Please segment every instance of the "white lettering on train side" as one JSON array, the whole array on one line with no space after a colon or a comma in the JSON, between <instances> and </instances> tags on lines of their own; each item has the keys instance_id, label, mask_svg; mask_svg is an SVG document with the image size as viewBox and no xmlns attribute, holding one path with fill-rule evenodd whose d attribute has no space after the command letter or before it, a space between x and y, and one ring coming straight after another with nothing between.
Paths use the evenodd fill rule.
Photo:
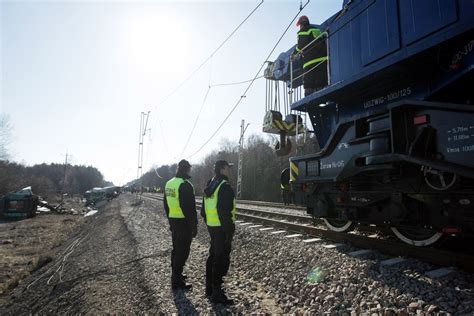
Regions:
<instances>
[{"instance_id":1,"label":"white lettering on train side","mask_svg":"<svg viewBox=\"0 0 474 316\"><path fill-rule=\"evenodd\" d=\"M321 163L321 170L327 169L340 168L344 167L345 165L345 164L344 160L342 160L335 162L335 161L328 163Z\"/></svg>"},{"instance_id":2,"label":"white lettering on train side","mask_svg":"<svg viewBox=\"0 0 474 316\"><path fill-rule=\"evenodd\" d=\"M412 89L411 87L407 87L396 91L392 91L383 96L380 96L367 101L363 102L364 108L368 108L382 104L388 101L392 101L408 96L412 94Z\"/></svg>"},{"instance_id":3,"label":"white lettering on train side","mask_svg":"<svg viewBox=\"0 0 474 316\"><path fill-rule=\"evenodd\" d=\"M456 64L460 62L463 58L473 51L474 45L474 40L471 40L460 50L454 54L451 60L451 64Z\"/></svg>"}]
</instances>

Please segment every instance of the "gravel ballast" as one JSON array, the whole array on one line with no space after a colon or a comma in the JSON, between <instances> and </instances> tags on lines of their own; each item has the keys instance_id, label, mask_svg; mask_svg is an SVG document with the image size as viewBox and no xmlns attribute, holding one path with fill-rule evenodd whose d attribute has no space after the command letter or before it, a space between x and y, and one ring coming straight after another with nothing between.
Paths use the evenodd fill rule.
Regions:
<instances>
[{"instance_id":1,"label":"gravel ballast","mask_svg":"<svg viewBox=\"0 0 474 316\"><path fill-rule=\"evenodd\" d=\"M58 257L26 279L3 301L7 302L0 308L0 314L37 313L97 313L136 312L193 314L200 313L290 313L305 314L326 313L338 315L364 314L368 315L415 314L425 313L466 315L474 313L474 275L458 271L440 279L427 278L423 273L437 268L422 262L409 259L399 265L383 267L378 263L388 258L376 253L364 258L354 258L345 253L358 249L347 247L338 250L324 248L322 243L302 243L302 237L287 239L284 234L271 234L272 230L261 231L261 227L250 228L237 225L231 257L231 268L224 284L228 294L237 304L229 307L211 304L204 294L205 262L207 258L209 238L206 227L201 219L197 238L193 240L190 257L185 268L189 283L193 284L192 292L171 291L170 272L171 235L161 202L145 199L143 203L135 205L135 196L125 194L107 205L76 235L63 245ZM59 268L60 273L52 274Z\"/></svg>"}]
</instances>

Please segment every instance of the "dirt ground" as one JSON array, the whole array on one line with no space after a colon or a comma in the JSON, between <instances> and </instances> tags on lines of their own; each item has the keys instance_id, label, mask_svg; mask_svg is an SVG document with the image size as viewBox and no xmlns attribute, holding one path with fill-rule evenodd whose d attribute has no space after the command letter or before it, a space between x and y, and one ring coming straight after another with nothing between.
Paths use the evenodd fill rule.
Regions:
<instances>
[{"instance_id":1,"label":"dirt ground","mask_svg":"<svg viewBox=\"0 0 474 316\"><path fill-rule=\"evenodd\" d=\"M75 232L57 249L51 261L24 279L15 289L0 297L0 315L76 313L86 314L121 313L181 314L185 315L205 313L214 314L248 312L253 311L271 313L282 312L263 286L248 279L241 285L249 288L232 290L230 294L241 302L228 310L225 306L211 304L206 298L204 292L204 270L209 244L208 235L204 225L200 225L198 237L193 244L192 251L185 273L195 288L189 293L171 291L170 262L171 244L169 227L161 203L148 201L137 205L131 195L125 194L109 202L94 215L86 218L88 222ZM238 274L231 271L232 277L226 280L227 285L242 283Z\"/></svg>"},{"instance_id":2,"label":"dirt ground","mask_svg":"<svg viewBox=\"0 0 474 316\"><path fill-rule=\"evenodd\" d=\"M414 261L401 268L381 269L377 259L360 260L321 245L303 245L301 241L254 230L240 226L236 227L229 273L224 282L224 288L236 304L232 306L211 303L205 296L205 269L209 245L209 236L205 223L200 219L197 236L192 242L190 255L184 271L193 287L192 292L172 291L170 281L171 234L161 201L145 199L139 203L134 195L126 193L98 207L98 213L88 217L65 215L42 215L30 220L0 225L1 255L10 259L2 262L1 271L15 271L16 281L9 281L6 292L0 296L0 315L61 314L171 314L189 315L210 314L222 315L227 314L317 314L318 310L333 315L371 314L386 315L405 315L432 310L447 310L458 311L440 315L472 315L471 276L460 272L444 280L430 281L423 277L427 264ZM308 284L308 277L315 267L326 269L324 282ZM15 278L5 274L4 280ZM414 304L423 307L416 310Z\"/></svg>"},{"instance_id":3,"label":"dirt ground","mask_svg":"<svg viewBox=\"0 0 474 316\"><path fill-rule=\"evenodd\" d=\"M17 221L5 222L0 223L0 296L5 295L13 289L26 277L51 261L62 243L66 240L81 226L88 220L81 215L76 215L60 214L53 212L45 212L39 214L33 218ZM78 198L74 199L65 199L63 209L68 211L85 209Z\"/></svg>"}]
</instances>

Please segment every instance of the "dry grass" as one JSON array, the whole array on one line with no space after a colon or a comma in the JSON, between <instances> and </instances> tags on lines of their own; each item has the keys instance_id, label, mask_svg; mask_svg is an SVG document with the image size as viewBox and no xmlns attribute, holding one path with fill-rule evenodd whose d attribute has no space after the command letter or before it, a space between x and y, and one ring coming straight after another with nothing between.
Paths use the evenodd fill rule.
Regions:
<instances>
[{"instance_id":1,"label":"dry grass","mask_svg":"<svg viewBox=\"0 0 474 316\"><path fill-rule=\"evenodd\" d=\"M54 254L55 249L64 242L75 229L85 221L82 216L74 215L62 215L49 213L51 214L42 214L30 219L0 224L0 295L4 295L13 289L26 277L50 262Z\"/></svg>"}]
</instances>

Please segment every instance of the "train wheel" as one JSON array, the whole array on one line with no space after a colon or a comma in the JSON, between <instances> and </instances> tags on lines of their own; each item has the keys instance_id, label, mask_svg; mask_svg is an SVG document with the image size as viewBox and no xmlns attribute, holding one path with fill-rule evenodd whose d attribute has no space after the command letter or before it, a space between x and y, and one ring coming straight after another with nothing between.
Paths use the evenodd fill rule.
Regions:
<instances>
[{"instance_id":1,"label":"train wheel","mask_svg":"<svg viewBox=\"0 0 474 316\"><path fill-rule=\"evenodd\" d=\"M415 227L409 228L391 227L391 229L396 236L405 243L416 246L428 246L433 244L439 240L443 235L442 233L434 230Z\"/></svg>"},{"instance_id":2,"label":"train wheel","mask_svg":"<svg viewBox=\"0 0 474 316\"><path fill-rule=\"evenodd\" d=\"M322 218L328 228L334 231L339 232L344 232L352 230L354 228L354 224L352 221L348 221L335 219Z\"/></svg>"}]
</instances>

